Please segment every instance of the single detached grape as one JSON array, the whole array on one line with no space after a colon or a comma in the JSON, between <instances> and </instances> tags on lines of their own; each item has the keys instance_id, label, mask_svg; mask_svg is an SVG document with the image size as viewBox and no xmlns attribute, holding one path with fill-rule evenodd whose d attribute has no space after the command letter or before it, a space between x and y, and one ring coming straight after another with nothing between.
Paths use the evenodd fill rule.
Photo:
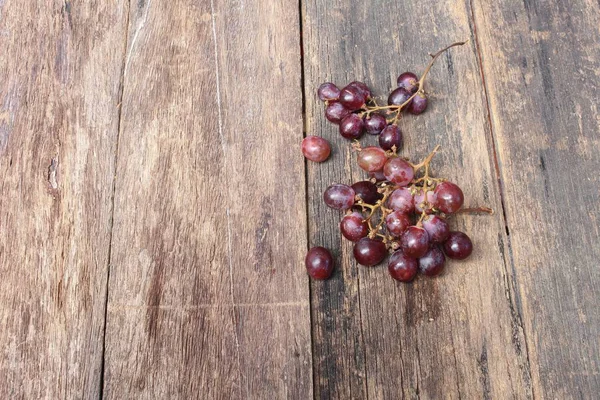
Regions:
<instances>
[{"instance_id":1,"label":"single detached grape","mask_svg":"<svg viewBox=\"0 0 600 400\"><path fill-rule=\"evenodd\" d=\"M365 266L373 266L378 264L385 259L387 252L386 245L380 240L366 237L361 239L354 245L353 254L358 263Z\"/></svg>"},{"instance_id":2,"label":"single detached grape","mask_svg":"<svg viewBox=\"0 0 600 400\"><path fill-rule=\"evenodd\" d=\"M382 115L377 113L373 113L365 119L365 127L367 133L373 135L377 135L381 133L386 127L387 123L386 118Z\"/></svg>"},{"instance_id":3,"label":"single detached grape","mask_svg":"<svg viewBox=\"0 0 600 400\"><path fill-rule=\"evenodd\" d=\"M447 240L450 233L450 229L448 223L442 217L435 215L427 215L422 221L423 227L427 232L432 243L441 243Z\"/></svg>"},{"instance_id":4,"label":"single detached grape","mask_svg":"<svg viewBox=\"0 0 600 400\"><path fill-rule=\"evenodd\" d=\"M435 276L439 274L443 271L445 262L445 257L443 252L437 246L433 246L418 260L419 266L419 271L423 274L427 276Z\"/></svg>"},{"instance_id":5,"label":"single detached grape","mask_svg":"<svg viewBox=\"0 0 600 400\"><path fill-rule=\"evenodd\" d=\"M417 273L418 269L418 263L416 259L412 258L406 257L400 249L392 254L389 260L388 270L392 278L401 282L409 282L413 280Z\"/></svg>"},{"instance_id":6,"label":"single detached grape","mask_svg":"<svg viewBox=\"0 0 600 400\"><path fill-rule=\"evenodd\" d=\"M325 110L325 115L327 119L331 122L335 124L340 124L341 120L343 119L351 113L351 111L344 107L340 102L336 101L331 101L327 106Z\"/></svg>"},{"instance_id":7,"label":"single detached grape","mask_svg":"<svg viewBox=\"0 0 600 400\"><path fill-rule=\"evenodd\" d=\"M328 82L321 84L317 91L319 99L322 101L330 101L337 100L340 95L340 90L335 84Z\"/></svg>"},{"instance_id":8,"label":"single detached grape","mask_svg":"<svg viewBox=\"0 0 600 400\"><path fill-rule=\"evenodd\" d=\"M392 209L400 212L406 214L412 213L415 209L414 204L413 197L409 189L405 188L398 188L392 192L388 199L388 207Z\"/></svg>"},{"instance_id":9,"label":"single detached grape","mask_svg":"<svg viewBox=\"0 0 600 400\"><path fill-rule=\"evenodd\" d=\"M381 170L384 166L387 160L387 157L384 150L378 147L370 146L372 147L365 147L358 153L357 158L358 165L364 170L368 172L373 172Z\"/></svg>"},{"instance_id":10,"label":"single detached grape","mask_svg":"<svg viewBox=\"0 0 600 400\"><path fill-rule=\"evenodd\" d=\"M374 179L378 182L385 181L386 179L385 175L383 174L383 170L379 170L381 171L370 172L369 175L369 177Z\"/></svg>"},{"instance_id":11,"label":"single detached grape","mask_svg":"<svg viewBox=\"0 0 600 400\"><path fill-rule=\"evenodd\" d=\"M473 247L472 243L470 239L464 232L455 231L450 233L447 239L443 244L444 251L449 258L461 260L466 258L472 253Z\"/></svg>"},{"instance_id":12,"label":"single detached grape","mask_svg":"<svg viewBox=\"0 0 600 400\"><path fill-rule=\"evenodd\" d=\"M425 197L423 189L419 189L414 196L415 212L421 213L425 210L426 214L430 214L433 212L432 208L436 207L437 197L434 191L427 191L427 200Z\"/></svg>"},{"instance_id":13,"label":"single detached grape","mask_svg":"<svg viewBox=\"0 0 600 400\"><path fill-rule=\"evenodd\" d=\"M422 113L426 110L428 103L428 99L426 95L421 93L419 93L415 95L407 109L409 113L416 115L418 115Z\"/></svg>"},{"instance_id":14,"label":"single detached grape","mask_svg":"<svg viewBox=\"0 0 600 400\"><path fill-rule=\"evenodd\" d=\"M459 210L463 204L464 196L462 191L456 184L446 181L438 184L435 189L434 192L437 197L436 201L436 205L439 210L446 214L453 213Z\"/></svg>"},{"instance_id":15,"label":"single detached grape","mask_svg":"<svg viewBox=\"0 0 600 400\"><path fill-rule=\"evenodd\" d=\"M408 257L415 258L419 258L423 256L427 251L429 247L429 237L427 232L422 228L415 226L411 226L401 235L400 245L402 249L404 254Z\"/></svg>"},{"instance_id":16,"label":"single detached grape","mask_svg":"<svg viewBox=\"0 0 600 400\"><path fill-rule=\"evenodd\" d=\"M323 196L325 204L331 208L336 209L343 210L350 209L354 204L355 193L353 189L349 186L342 184L333 184L326 189Z\"/></svg>"},{"instance_id":17,"label":"single detached grape","mask_svg":"<svg viewBox=\"0 0 600 400\"><path fill-rule=\"evenodd\" d=\"M412 166L406 161L397 157L395 157L388 160L385 164L383 170L385 177L391 182L399 186L407 186L412 180L414 176L414 170Z\"/></svg>"},{"instance_id":18,"label":"single detached grape","mask_svg":"<svg viewBox=\"0 0 600 400\"><path fill-rule=\"evenodd\" d=\"M409 92L409 93L414 94L418 89L418 77L414 73L410 72L403 72L397 79L397 83L398 87L403 88Z\"/></svg>"},{"instance_id":19,"label":"single detached grape","mask_svg":"<svg viewBox=\"0 0 600 400\"><path fill-rule=\"evenodd\" d=\"M373 182L369 181L360 181L353 184L352 187L354 190L356 195L361 198L363 202L373 205L384 196L380 192L379 194L377 187Z\"/></svg>"},{"instance_id":20,"label":"single detached grape","mask_svg":"<svg viewBox=\"0 0 600 400\"><path fill-rule=\"evenodd\" d=\"M362 238L367 236L368 232L368 226L366 222L364 222L364 218L362 214L358 212L353 212L347 215L341 220L340 225L340 229L343 236L347 239L354 242L358 241Z\"/></svg>"},{"instance_id":21,"label":"single detached grape","mask_svg":"<svg viewBox=\"0 0 600 400\"><path fill-rule=\"evenodd\" d=\"M388 98L388 105L398 105L398 106L403 104L411 97L411 93L405 89L400 87L391 92Z\"/></svg>"},{"instance_id":22,"label":"single detached grape","mask_svg":"<svg viewBox=\"0 0 600 400\"><path fill-rule=\"evenodd\" d=\"M402 235L411 224L410 219L407 214L402 213L399 211L394 211L385 217L385 223L388 231L392 236L399 237Z\"/></svg>"},{"instance_id":23,"label":"single detached grape","mask_svg":"<svg viewBox=\"0 0 600 400\"><path fill-rule=\"evenodd\" d=\"M371 98L372 96L370 88L364 83L359 81L354 81L347 85L349 87L353 87L358 89L360 94L366 99L364 100Z\"/></svg>"},{"instance_id":24,"label":"single detached grape","mask_svg":"<svg viewBox=\"0 0 600 400\"><path fill-rule=\"evenodd\" d=\"M339 99L342 104L345 107L350 110L353 111L361 109L365 105L366 97L364 92L361 88L354 86L348 85L341 90Z\"/></svg>"},{"instance_id":25,"label":"single detached grape","mask_svg":"<svg viewBox=\"0 0 600 400\"><path fill-rule=\"evenodd\" d=\"M403 148L403 135L401 131L397 125L389 125L384 128L379 137L379 144L382 149L387 150L391 150L393 146L396 146L396 150L399 151Z\"/></svg>"},{"instance_id":26,"label":"single detached grape","mask_svg":"<svg viewBox=\"0 0 600 400\"><path fill-rule=\"evenodd\" d=\"M340 133L344 138L349 139L357 139L361 137L364 131L364 123L363 119L356 114L350 114L343 118L339 126Z\"/></svg>"},{"instance_id":27,"label":"single detached grape","mask_svg":"<svg viewBox=\"0 0 600 400\"><path fill-rule=\"evenodd\" d=\"M302 140L302 152L305 157L310 160L316 162L322 162L326 160L330 155L331 149L330 145L328 141L320 137L314 136L308 136Z\"/></svg>"},{"instance_id":28,"label":"single detached grape","mask_svg":"<svg viewBox=\"0 0 600 400\"><path fill-rule=\"evenodd\" d=\"M323 247L313 247L308 252L305 258L305 265L308 273L313 279L320 280L328 279L332 275L334 268L334 261L330 251Z\"/></svg>"}]
</instances>

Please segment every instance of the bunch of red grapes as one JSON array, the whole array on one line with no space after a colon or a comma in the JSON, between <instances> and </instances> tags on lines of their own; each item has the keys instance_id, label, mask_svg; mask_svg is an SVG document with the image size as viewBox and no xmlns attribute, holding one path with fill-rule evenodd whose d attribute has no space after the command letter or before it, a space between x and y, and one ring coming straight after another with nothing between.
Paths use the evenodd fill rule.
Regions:
<instances>
[{"instance_id":1,"label":"bunch of red grapes","mask_svg":"<svg viewBox=\"0 0 600 400\"><path fill-rule=\"evenodd\" d=\"M397 77L398 87L389 94L387 106L379 106L365 83L355 81L340 89L332 83L323 83L318 90L318 96L325 104L325 117L338 126L340 134L345 138L354 140L353 147L357 152L357 163L372 178L351 185L335 184L328 187L323 196L325 204L334 209L347 211L339 225L343 236L354 243L353 255L359 264L369 266L380 264L389 254L388 269L391 276L398 281L411 282L419 272L427 276L437 276L443 271L446 257L461 260L469 257L473 248L471 240L465 233L451 231L446 218L463 210L464 195L459 186L446 180L430 176L430 163L437 149L416 165L397 155L403 144L402 131L397 127L403 111L418 115L426 110L428 101L423 89L423 82L435 59L449 48L463 43L456 43L435 54L420 79L414 73L406 72ZM334 260L329 251L322 247L313 247L307 254L305 262L308 273L313 279L328 279L334 270ZM307 159L317 162L325 161L330 155L330 144L321 137L309 136L303 140L302 151ZM378 136L379 147L373 146L362 148L357 140L365 133ZM466 211L492 212L483 207Z\"/></svg>"}]
</instances>

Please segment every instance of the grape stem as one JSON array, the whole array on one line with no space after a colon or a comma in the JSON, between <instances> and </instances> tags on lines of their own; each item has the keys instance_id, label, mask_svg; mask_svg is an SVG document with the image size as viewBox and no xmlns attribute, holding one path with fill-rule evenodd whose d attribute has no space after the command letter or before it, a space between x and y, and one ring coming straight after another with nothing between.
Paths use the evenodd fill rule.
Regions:
<instances>
[{"instance_id":1,"label":"grape stem","mask_svg":"<svg viewBox=\"0 0 600 400\"><path fill-rule=\"evenodd\" d=\"M404 108L409 105L416 95L424 93L424 85L425 79L436 60L439 56L451 48L457 46L465 45L468 41L456 42L440 50L434 54L429 54L432 58L426 68L418 82L418 86L417 91L408 98L404 103L397 105L378 106L376 102L374 102L375 106L371 107L367 106L367 109L362 112L360 116L369 116L373 112L383 110L387 110L388 114L396 113L395 117L391 121L392 124L397 124L397 122L400 118L400 111Z\"/></svg>"}]
</instances>

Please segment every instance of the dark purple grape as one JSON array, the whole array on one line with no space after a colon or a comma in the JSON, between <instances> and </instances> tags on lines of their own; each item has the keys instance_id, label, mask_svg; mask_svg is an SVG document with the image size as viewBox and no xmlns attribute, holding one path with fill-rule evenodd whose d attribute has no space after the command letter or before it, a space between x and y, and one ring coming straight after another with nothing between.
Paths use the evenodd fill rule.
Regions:
<instances>
[{"instance_id":1,"label":"dark purple grape","mask_svg":"<svg viewBox=\"0 0 600 400\"><path fill-rule=\"evenodd\" d=\"M340 124L339 127L340 134L347 139L357 139L361 137L364 131L364 123L363 119L356 114L350 114L343 119Z\"/></svg>"},{"instance_id":2,"label":"dark purple grape","mask_svg":"<svg viewBox=\"0 0 600 400\"><path fill-rule=\"evenodd\" d=\"M386 127L387 123L386 119L382 114L374 113L365 119L365 127L367 133L373 135L377 135L381 133Z\"/></svg>"},{"instance_id":3,"label":"dark purple grape","mask_svg":"<svg viewBox=\"0 0 600 400\"><path fill-rule=\"evenodd\" d=\"M461 260L466 258L472 253L473 247L472 243L470 239L464 232L455 231L450 233L447 239L443 245L444 251L449 258Z\"/></svg>"},{"instance_id":4,"label":"dark purple grape","mask_svg":"<svg viewBox=\"0 0 600 400\"><path fill-rule=\"evenodd\" d=\"M384 150L378 147L370 146L362 149L357 155L357 162L360 167L364 170L368 172L373 172L381 170L384 166L387 160L387 156Z\"/></svg>"},{"instance_id":5,"label":"dark purple grape","mask_svg":"<svg viewBox=\"0 0 600 400\"><path fill-rule=\"evenodd\" d=\"M410 226L403 234L400 241L400 245L405 255L412 258L418 258L423 256L427 251L429 247L429 237L427 232L422 228L415 226Z\"/></svg>"},{"instance_id":6,"label":"dark purple grape","mask_svg":"<svg viewBox=\"0 0 600 400\"><path fill-rule=\"evenodd\" d=\"M414 73L410 72L403 72L397 79L397 83L398 87L406 89L409 93L414 94L418 89L418 77Z\"/></svg>"},{"instance_id":7,"label":"dark purple grape","mask_svg":"<svg viewBox=\"0 0 600 400\"><path fill-rule=\"evenodd\" d=\"M379 137L379 144L382 149L387 150L392 150L392 146L396 146L396 151L400 151L403 146L403 136L402 132L397 125L388 125L381 133Z\"/></svg>"},{"instance_id":8,"label":"dark purple grape","mask_svg":"<svg viewBox=\"0 0 600 400\"><path fill-rule=\"evenodd\" d=\"M334 261L330 251L323 247L312 247L307 253L305 260L305 266L310 277L317 280L323 280L327 279L332 275L334 268Z\"/></svg>"},{"instance_id":9,"label":"dark purple grape","mask_svg":"<svg viewBox=\"0 0 600 400\"><path fill-rule=\"evenodd\" d=\"M414 170L412 166L406 161L397 157L395 157L388 160L385 164L383 170L385 177L391 182L399 186L407 186L412 180L414 176Z\"/></svg>"},{"instance_id":10,"label":"dark purple grape","mask_svg":"<svg viewBox=\"0 0 600 400\"><path fill-rule=\"evenodd\" d=\"M330 101L337 100L340 95L340 90L334 83L327 82L320 85L317 92L318 96L321 101Z\"/></svg>"},{"instance_id":11,"label":"dark purple grape","mask_svg":"<svg viewBox=\"0 0 600 400\"><path fill-rule=\"evenodd\" d=\"M365 266L373 266L378 264L385 259L387 252L386 245L380 240L366 237L361 239L354 245L353 254L358 263Z\"/></svg>"},{"instance_id":12,"label":"dark purple grape","mask_svg":"<svg viewBox=\"0 0 600 400\"><path fill-rule=\"evenodd\" d=\"M373 205L384 196L378 192L377 187L373 182L369 181L360 181L353 184L352 187L355 192L355 194L361 198L363 202Z\"/></svg>"},{"instance_id":13,"label":"dark purple grape","mask_svg":"<svg viewBox=\"0 0 600 400\"><path fill-rule=\"evenodd\" d=\"M320 162L325 161L329 157L331 150L330 145L328 141L320 137L314 136L308 136L302 140L302 151L304 156L308 159L315 162Z\"/></svg>"},{"instance_id":14,"label":"dark purple grape","mask_svg":"<svg viewBox=\"0 0 600 400\"><path fill-rule=\"evenodd\" d=\"M386 227L388 231L392 236L399 237L402 235L411 224L410 219L407 214L402 213L398 211L394 211L385 217L385 221Z\"/></svg>"},{"instance_id":15,"label":"dark purple grape","mask_svg":"<svg viewBox=\"0 0 600 400\"><path fill-rule=\"evenodd\" d=\"M415 212L421 213L425 210L426 214L430 214L434 211L432 210L436 205L437 197L434 191L427 191L427 203L425 197L423 190L424 189L420 189L414 196Z\"/></svg>"},{"instance_id":16,"label":"dark purple grape","mask_svg":"<svg viewBox=\"0 0 600 400\"><path fill-rule=\"evenodd\" d=\"M406 257L400 249L391 255L388 266L388 270L392 278L401 282L408 282L412 281L415 277L417 273L418 269L418 263L416 259L412 258Z\"/></svg>"},{"instance_id":17,"label":"dark purple grape","mask_svg":"<svg viewBox=\"0 0 600 400\"><path fill-rule=\"evenodd\" d=\"M370 89L365 83L358 81L354 81L347 85L348 86L354 87L358 89L362 96L364 96L365 100L371 98L372 94Z\"/></svg>"},{"instance_id":18,"label":"dark purple grape","mask_svg":"<svg viewBox=\"0 0 600 400\"><path fill-rule=\"evenodd\" d=\"M423 227L427 232L432 243L441 243L448 239L450 233L450 229L448 223L442 217L435 215L427 215L422 221Z\"/></svg>"},{"instance_id":19,"label":"dark purple grape","mask_svg":"<svg viewBox=\"0 0 600 400\"><path fill-rule=\"evenodd\" d=\"M354 86L349 85L343 88L340 93L340 102L348 109L352 111L359 110L365 105L366 99L364 92L361 88Z\"/></svg>"},{"instance_id":20,"label":"dark purple grape","mask_svg":"<svg viewBox=\"0 0 600 400\"><path fill-rule=\"evenodd\" d=\"M399 188L393 191L388 200L388 207L394 210L398 211L402 213L407 214L414 212L414 202L413 197L409 189L405 188Z\"/></svg>"},{"instance_id":21,"label":"dark purple grape","mask_svg":"<svg viewBox=\"0 0 600 400\"><path fill-rule=\"evenodd\" d=\"M381 169L380 171L370 172L369 175L370 178L374 178L377 182L385 181L387 180Z\"/></svg>"},{"instance_id":22,"label":"dark purple grape","mask_svg":"<svg viewBox=\"0 0 600 400\"><path fill-rule=\"evenodd\" d=\"M428 99L426 95L421 92L415 95L407 109L409 113L416 115L418 115L422 113L426 110L428 103Z\"/></svg>"},{"instance_id":23,"label":"dark purple grape","mask_svg":"<svg viewBox=\"0 0 600 400\"><path fill-rule=\"evenodd\" d=\"M434 276L438 275L443 271L445 262L445 257L443 252L437 246L433 246L418 260L419 266L419 271L423 274L427 276Z\"/></svg>"},{"instance_id":24,"label":"dark purple grape","mask_svg":"<svg viewBox=\"0 0 600 400\"><path fill-rule=\"evenodd\" d=\"M341 121L343 119L351 113L351 111L345 108L341 103L336 101L331 101L327 106L325 110L325 115L327 119L331 122L338 125Z\"/></svg>"},{"instance_id":25,"label":"dark purple grape","mask_svg":"<svg viewBox=\"0 0 600 400\"><path fill-rule=\"evenodd\" d=\"M331 208L336 209L343 210L350 209L354 204L355 193L353 189L349 186L342 184L333 184L326 189L323 196L325 204Z\"/></svg>"},{"instance_id":26,"label":"dark purple grape","mask_svg":"<svg viewBox=\"0 0 600 400\"><path fill-rule=\"evenodd\" d=\"M463 204L464 200L464 196L462 191L456 184L446 181L438 184L435 189L434 192L437 197L436 202L436 207L441 211L446 214L453 213L459 210Z\"/></svg>"},{"instance_id":27,"label":"dark purple grape","mask_svg":"<svg viewBox=\"0 0 600 400\"><path fill-rule=\"evenodd\" d=\"M405 89L403 88L398 88L391 92L391 93L388 98L388 105L398 105L398 106L403 104L411 97L411 93Z\"/></svg>"},{"instance_id":28,"label":"dark purple grape","mask_svg":"<svg viewBox=\"0 0 600 400\"><path fill-rule=\"evenodd\" d=\"M364 217L361 213L357 212L353 212L347 215L341 220L340 225L340 229L343 236L347 239L354 242L358 241L362 238L367 236L368 232L368 226L366 222L364 222Z\"/></svg>"}]
</instances>

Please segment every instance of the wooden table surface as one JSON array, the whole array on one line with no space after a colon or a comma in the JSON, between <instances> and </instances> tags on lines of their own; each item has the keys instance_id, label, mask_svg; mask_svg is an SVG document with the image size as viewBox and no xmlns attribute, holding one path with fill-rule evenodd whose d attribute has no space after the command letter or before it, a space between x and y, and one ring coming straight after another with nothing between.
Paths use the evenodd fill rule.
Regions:
<instances>
[{"instance_id":1,"label":"wooden table surface","mask_svg":"<svg viewBox=\"0 0 600 400\"><path fill-rule=\"evenodd\" d=\"M0 399L126 399L130 398L191 399L597 399L600 391L600 193L600 5L597 1L483 0L454 1L228 0L119 0L92 2L61 0L0 0ZM350 183L362 177L348 143L326 119L315 92L320 82L364 80L380 95L388 93L400 71L422 72L430 53L454 41L467 39L469 44L450 50L433 68L426 84L432 100L427 113L401 121L407 140L403 154L420 159L439 143L443 149L434 161L435 172L462 185L468 204L485 204L497 210L493 216L459 216L452 227L469 232L477 249L468 261L450 264L443 276L403 285L391 280L385 267L358 267L337 227L341 214L323 205L320 194L332 182ZM332 248L338 269L330 281L310 283L302 264L308 245ZM306 163L298 149L304 134L322 135L333 144L333 156L324 164Z\"/></svg>"}]
</instances>

